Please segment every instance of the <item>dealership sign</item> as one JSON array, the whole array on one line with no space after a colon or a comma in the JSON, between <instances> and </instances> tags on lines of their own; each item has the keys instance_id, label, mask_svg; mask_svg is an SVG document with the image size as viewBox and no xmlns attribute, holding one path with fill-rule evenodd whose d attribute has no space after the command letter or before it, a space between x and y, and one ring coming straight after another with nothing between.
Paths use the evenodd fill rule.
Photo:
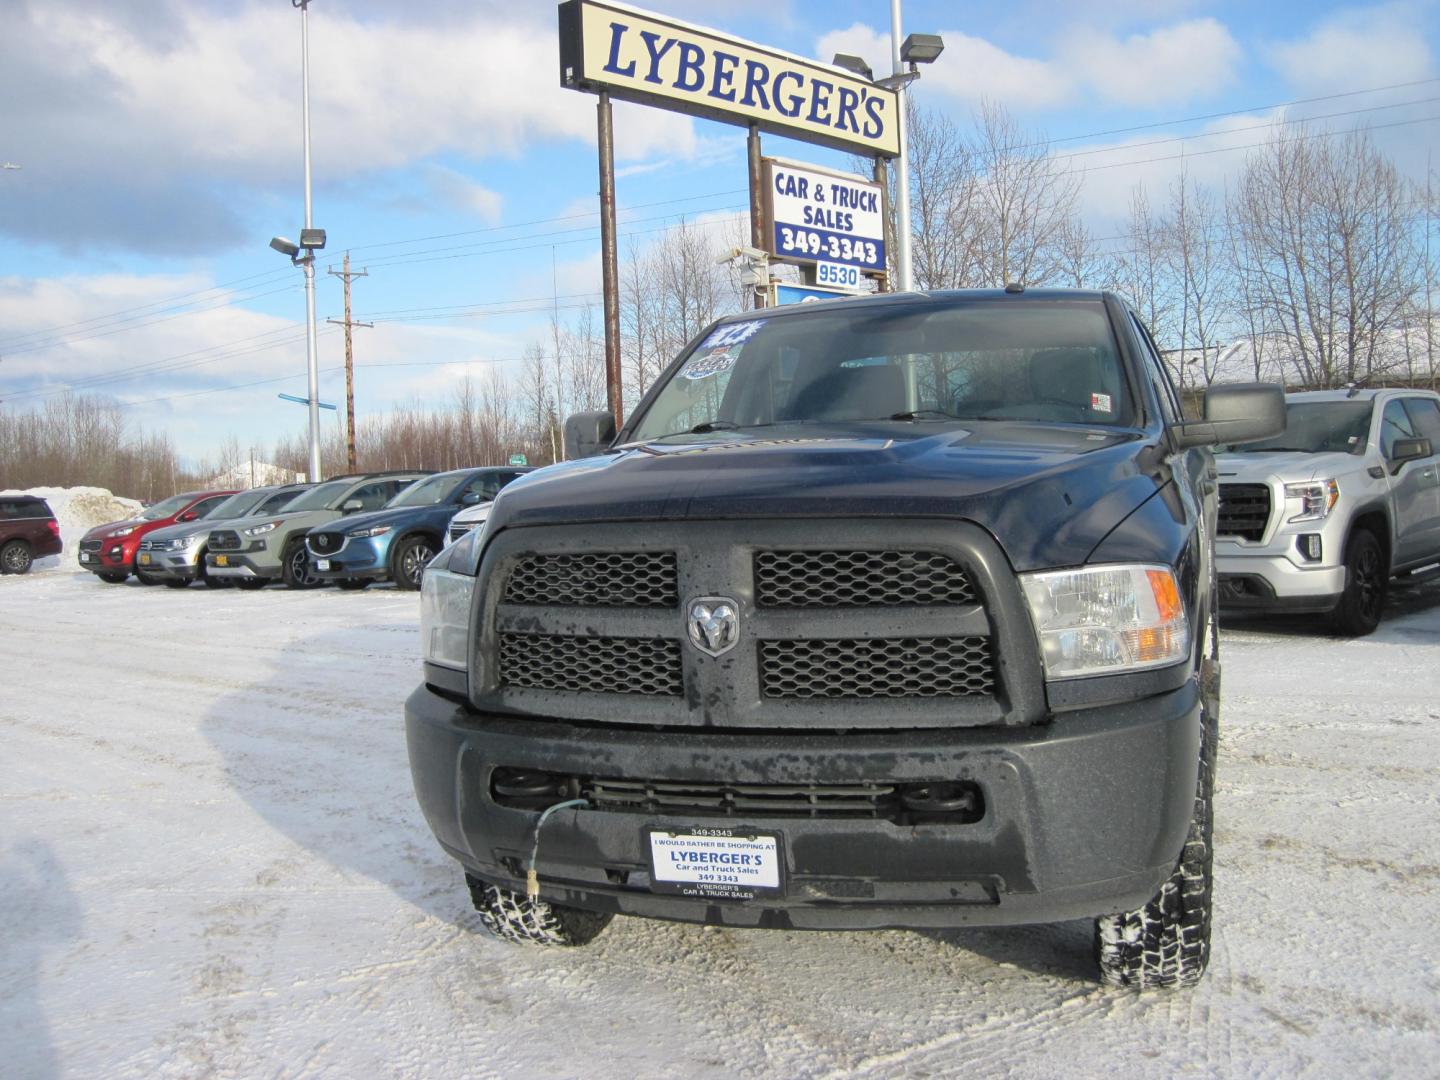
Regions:
<instances>
[{"instance_id":1,"label":"dealership sign","mask_svg":"<svg viewBox=\"0 0 1440 1080\"><path fill-rule=\"evenodd\" d=\"M899 151L896 93L838 69L622 5L584 0L568 0L559 6L561 81L566 88L609 92L613 97L746 126L754 124L766 132L874 156L895 157Z\"/></svg>"},{"instance_id":2,"label":"dealership sign","mask_svg":"<svg viewBox=\"0 0 1440 1080\"><path fill-rule=\"evenodd\" d=\"M876 272L886 270L883 186L855 175L772 159L764 160L764 178L766 235L770 252L779 260L804 264L836 264ZM838 275L823 283L847 285Z\"/></svg>"}]
</instances>

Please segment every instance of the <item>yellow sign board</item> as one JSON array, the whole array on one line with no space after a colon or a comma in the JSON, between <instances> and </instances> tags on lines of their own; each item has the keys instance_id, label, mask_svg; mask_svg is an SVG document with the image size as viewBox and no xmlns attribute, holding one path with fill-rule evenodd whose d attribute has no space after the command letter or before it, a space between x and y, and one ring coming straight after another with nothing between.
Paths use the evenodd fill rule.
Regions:
<instances>
[{"instance_id":1,"label":"yellow sign board","mask_svg":"<svg viewBox=\"0 0 1440 1080\"><path fill-rule=\"evenodd\" d=\"M788 137L875 156L894 157L899 153L896 93L839 69L623 5L589 0L567 0L559 6L561 85L588 92L608 91L613 97L759 129Z\"/></svg>"}]
</instances>

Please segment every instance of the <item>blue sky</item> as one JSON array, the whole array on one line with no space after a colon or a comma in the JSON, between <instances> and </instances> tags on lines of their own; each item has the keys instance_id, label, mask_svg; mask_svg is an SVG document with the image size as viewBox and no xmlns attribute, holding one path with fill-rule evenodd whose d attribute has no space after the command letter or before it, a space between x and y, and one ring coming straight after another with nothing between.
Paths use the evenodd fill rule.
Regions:
<instances>
[{"instance_id":1,"label":"blue sky","mask_svg":"<svg viewBox=\"0 0 1440 1080\"><path fill-rule=\"evenodd\" d=\"M0 160L22 168L0 171L0 398L13 407L37 406L68 386L114 397L138 426L169 432L185 454L212 454L227 437L262 446L304 425L304 411L274 395L306 392L302 276L265 245L273 234L295 235L302 220L299 16L285 0L0 0ZM310 16L316 224L330 232L317 284L320 319L341 315L340 280L322 273L348 249L370 274L354 284L354 316L378 325L356 331L357 408L363 415L410 399L439 404L462 374L513 363L529 341L541 341L552 303L569 312L599 299L594 99L558 87L552 2L312 0ZM948 50L914 89L924 104L966 120L983 97L997 99L1086 171L1081 205L1095 234L1111 236L1137 182L1161 202L1181 163L1198 179L1220 186L1274 119L1309 117L1314 126L1341 129L1365 122L1408 174L1421 179L1440 132L1439 3L1413 0L1377 5L1080 0L983 5L906 1L905 30L943 33ZM619 106L616 119L622 245L645 245L681 218L708 220L744 212L744 130L651 109ZM862 54L879 70L889 57L887 0L735 0L725 5L657 0L642 6L825 61L837 50ZM343 398L339 330L321 322L322 399ZM767 136L765 152L845 167L844 156Z\"/></svg>"}]
</instances>

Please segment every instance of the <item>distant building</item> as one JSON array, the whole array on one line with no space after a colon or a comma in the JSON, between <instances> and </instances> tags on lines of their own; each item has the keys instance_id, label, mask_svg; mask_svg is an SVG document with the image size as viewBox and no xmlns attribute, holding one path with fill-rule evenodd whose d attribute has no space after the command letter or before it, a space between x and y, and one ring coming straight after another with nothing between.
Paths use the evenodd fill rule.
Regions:
<instances>
[{"instance_id":1,"label":"distant building","mask_svg":"<svg viewBox=\"0 0 1440 1080\"><path fill-rule=\"evenodd\" d=\"M207 480L205 486L211 489L247 488L291 483L303 478L303 474L294 472L269 463L259 461L252 458Z\"/></svg>"}]
</instances>

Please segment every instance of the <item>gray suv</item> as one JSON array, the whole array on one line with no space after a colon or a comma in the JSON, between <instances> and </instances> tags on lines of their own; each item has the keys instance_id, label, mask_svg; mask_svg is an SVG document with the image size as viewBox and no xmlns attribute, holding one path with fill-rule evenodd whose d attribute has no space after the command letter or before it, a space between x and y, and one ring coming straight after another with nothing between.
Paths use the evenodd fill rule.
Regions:
<instances>
[{"instance_id":1,"label":"gray suv","mask_svg":"<svg viewBox=\"0 0 1440 1080\"><path fill-rule=\"evenodd\" d=\"M339 477L317 485L272 516L256 518L253 524L236 523L212 530L207 540L206 573L215 577L233 579L240 587L260 588L270 581L283 580L290 588L311 588L323 583L309 565L303 538L308 530L351 514L381 509L397 492L416 480L432 474L427 470L396 470Z\"/></svg>"},{"instance_id":2,"label":"gray suv","mask_svg":"<svg viewBox=\"0 0 1440 1080\"><path fill-rule=\"evenodd\" d=\"M292 484L253 488L230 496L202 520L174 525L151 533L140 543L136 558L136 568L171 588L184 588L197 579L212 587L229 584L227 579L213 577L206 572L205 556L207 552L206 540L215 528L233 524L240 528L251 523L243 519L277 513L313 484Z\"/></svg>"},{"instance_id":3,"label":"gray suv","mask_svg":"<svg viewBox=\"0 0 1440 1080\"><path fill-rule=\"evenodd\" d=\"M1235 448L1217 457L1220 500L1215 551L1221 607L1226 611L1327 613L1335 630L1348 635L1369 634L1378 625L1390 579L1440 561L1440 394L1396 388L1293 393L1286 396L1287 430L1276 438Z\"/></svg>"}]
</instances>

